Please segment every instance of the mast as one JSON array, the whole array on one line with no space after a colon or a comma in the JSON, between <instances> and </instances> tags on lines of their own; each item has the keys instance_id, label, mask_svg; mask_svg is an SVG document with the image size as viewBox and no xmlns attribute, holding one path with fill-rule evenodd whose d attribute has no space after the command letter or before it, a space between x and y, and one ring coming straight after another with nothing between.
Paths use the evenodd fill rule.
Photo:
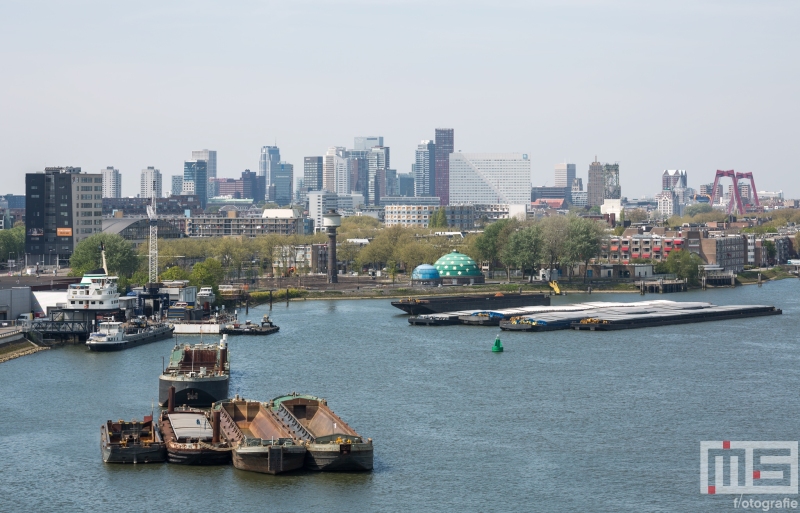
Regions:
<instances>
[{"instance_id":1,"label":"mast","mask_svg":"<svg viewBox=\"0 0 800 513\"><path fill-rule=\"evenodd\" d=\"M157 199L154 191L152 198L152 205L147 207L150 231L149 236L149 283L158 283L158 250L157 246L158 228L158 224L156 207Z\"/></svg>"}]
</instances>

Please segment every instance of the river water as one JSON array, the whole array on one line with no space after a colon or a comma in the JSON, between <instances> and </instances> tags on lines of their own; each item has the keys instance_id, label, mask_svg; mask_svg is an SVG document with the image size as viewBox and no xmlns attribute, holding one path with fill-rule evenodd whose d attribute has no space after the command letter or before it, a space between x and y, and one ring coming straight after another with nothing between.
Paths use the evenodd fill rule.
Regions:
<instances>
[{"instance_id":1,"label":"river water","mask_svg":"<svg viewBox=\"0 0 800 513\"><path fill-rule=\"evenodd\" d=\"M330 300L275 304L272 315L281 333L263 338L231 337L231 392L262 401L294 390L327 398L330 406L362 435L375 439L375 471L361 474L307 473L273 476L238 471L231 467L186 467L163 464L127 466L103 464L100 453L100 426L105 420L142 418L157 398L157 377L173 343L167 340L116 353L94 353L75 345L16 359L0 365L0 388L3 394L0 422L0 511L636 511L732 511L733 496L699 494L699 441L704 440L799 440L797 397L800 383L800 282L786 280L758 286L644 297L648 299L713 302L719 304L774 304L784 310L781 316L613 332L502 333L505 353L490 352L497 329L477 327L414 327L386 300ZM554 302L641 300L633 293L560 296ZM251 308L249 319L258 320L268 307Z\"/></svg>"}]
</instances>

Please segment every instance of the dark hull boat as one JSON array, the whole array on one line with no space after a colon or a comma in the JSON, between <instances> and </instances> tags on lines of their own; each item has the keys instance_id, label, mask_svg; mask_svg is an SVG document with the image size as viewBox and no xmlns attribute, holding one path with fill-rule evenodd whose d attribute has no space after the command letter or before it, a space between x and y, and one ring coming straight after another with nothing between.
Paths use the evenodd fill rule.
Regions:
<instances>
[{"instance_id":1,"label":"dark hull boat","mask_svg":"<svg viewBox=\"0 0 800 513\"><path fill-rule=\"evenodd\" d=\"M171 354L169 363L159 379L159 403L162 407L167 405L170 387L175 387L175 406L182 405L192 407L210 407L214 402L219 401L228 397L230 370L228 358L227 335L223 335L219 345L210 344L176 345Z\"/></svg>"},{"instance_id":2,"label":"dark hull boat","mask_svg":"<svg viewBox=\"0 0 800 513\"><path fill-rule=\"evenodd\" d=\"M91 334L86 343L87 347L91 350L101 352L116 351L167 339L172 338L174 329L165 324L149 326L137 330L133 333L128 333L119 328L119 332L115 333L113 325L122 324L108 322L106 323L101 323L99 331Z\"/></svg>"},{"instance_id":3,"label":"dark hull boat","mask_svg":"<svg viewBox=\"0 0 800 513\"><path fill-rule=\"evenodd\" d=\"M107 463L158 463L166 461L166 450L164 442L155 426L152 415L146 417L140 422L135 420L128 422L121 420L114 422L109 420L101 426L101 448L103 461Z\"/></svg>"},{"instance_id":4,"label":"dark hull boat","mask_svg":"<svg viewBox=\"0 0 800 513\"><path fill-rule=\"evenodd\" d=\"M496 293L494 294L486 294L463 296L455 296L408 298L390 303L408 314L415 315L460 311L467 310L494 310L530 306L550 306L550 299L548 295L540 294Z\"/></svg>"},{"instance_id":5,"label":"dark hull boat","mask_svg":"<svg viewBox=\"0 0 800 513\"><path fill-rule=\"evenodd\" d=\"M163 439L166 445L168 463L195 465L216 465L229 464L231 460L231 450L227 443L220 441L219 420L219 412L215 412L211 415L206 411L186 408L171 411L167 410L162 412L159 425Z\"/></svg>"},{"instance_id":6,"label":"dark hull boat","mask_svg":"<svg viewBox=\"0 0 800 513\"><path fill-rule=\"evenodd\" d=\"M305 461L305 468L310 470L325 471L367 471L373 469L373 445L371 439L365 440L329 408L326 400L313 396L293 394L272 399L269 404L271 408L283 422L293 429L297 437L305 442L307 451Z\"/></svg>"},{"instance_id":7,"label":"dark hull boat","mask_svg":"<svg viewBox=\"0 0 800 513\"><path fill-rule=\"evenodd\" d=\"M241 399L237 398L214 404L213 411L220 413L220 421L222 436L233 448L232 458L234 467L241 470L272 474L277 474L302 469L307 450L300 440L295 439L291 430L284 426L274 413L260 402Z\"/></svg>"}]
</instances>

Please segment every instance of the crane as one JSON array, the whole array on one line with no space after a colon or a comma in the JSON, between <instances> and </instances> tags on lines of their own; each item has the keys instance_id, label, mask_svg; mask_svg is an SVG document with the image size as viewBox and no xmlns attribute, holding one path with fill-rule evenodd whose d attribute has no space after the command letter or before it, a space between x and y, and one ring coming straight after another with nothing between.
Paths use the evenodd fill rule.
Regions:
<instances>
[{"instance_id":1,"label":"crane","mask_svg":"<svg viewBox=\"0 0 800 513\"><path fill-rule=\"evenodd\" d=\"M155 194L152 195L152 205L147 206L147 212L149 220L149 226L150 230L149 235L149 283L158 283L158 250L157 246L158 226L156 203L157 199Z\"/></svg>"}]
</instances>

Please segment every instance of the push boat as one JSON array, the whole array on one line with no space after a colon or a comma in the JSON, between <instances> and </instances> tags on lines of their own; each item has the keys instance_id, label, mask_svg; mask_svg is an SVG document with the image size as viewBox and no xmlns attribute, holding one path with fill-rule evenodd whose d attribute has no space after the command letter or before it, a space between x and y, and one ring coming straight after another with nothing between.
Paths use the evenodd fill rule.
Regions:
<instances>
[{"instance_id":1,"label":"push boat","mask_svg":"<svg viewBox=\"0 0 800 513\"><path fill-rule=\"evenodd\" d=\"M372 439L364 439L328 407L327 400L313 396L293 393L270 400L269 406L284 423L290 426L298 438L306 444L305 468L310 470L325 471L367 471L373 469L373 446Z\"/></svg>"},{"instance_id":2,"label":"push boat","mask_svg":"<svg viewBox=\"0 0 800 513\"><path fill-rule=\"evenodd\" d=\"M171 353L168 365L159 378L159 406L167 406L170 387L175 387L175 405L205 408L210 407L214 402L219 401L228 397L230 370L227 339L227 335L223 335L219 344L206 344L184 345L176 344Z\"/></svg>"},{"instance_id":3,"label":"push boat","mask_svg":"<svg viewBox=\"0 0 800 513\"><path fill-rule=\"evenodd\" d=\"M109 420L101 426L101 446L103 461L107 463L158 463L166 461L166 448L158 430L154 424L152 415L144 417L143 421L134 420L127 422L123 420L113 421Z\"/></svg>"},{"instance_id":4,"label":"push boat","mask_svg":"<svg viewBox=\"0 0 800 513\"><path fill-rule=\"evenodd\" d=\"M162 411L158 425L167 450L167 459L169 463L193 465L214 465L227 464L231 462L231 448L227 443L220 440L219 413L190 408L173 408L171 402L168 409Z\"/></svg>"},{"instance_id":5,"label":"push boat","mask_svg":"<svg viewBox=\"0 0 800 513\"><path fill-rule=\"evenodd\" d=\"M137 346L165 339L172 338L174 329L167 324L155 324L133 325L118 322L108 321L99 323L98 331L90 334L86 343L87 347L93 351L115 351Z\"/></svg>"},{"instance_id":6,"label":"push boat","mask_svg":"<svg viewBox=\"0 0 800 513\"><path fill-rule=\"evenodd\" d=\"M213 406L212 411L220 413L220 423L222 436L231 446L233 464L237 469L270 474L278 474L303 468L306 450L301 440L296 439L294 433L288 426L284 425L274 412L264 403L242 399L237 396L235 398L219 402Z\"/></svg>"}]
</instances>

